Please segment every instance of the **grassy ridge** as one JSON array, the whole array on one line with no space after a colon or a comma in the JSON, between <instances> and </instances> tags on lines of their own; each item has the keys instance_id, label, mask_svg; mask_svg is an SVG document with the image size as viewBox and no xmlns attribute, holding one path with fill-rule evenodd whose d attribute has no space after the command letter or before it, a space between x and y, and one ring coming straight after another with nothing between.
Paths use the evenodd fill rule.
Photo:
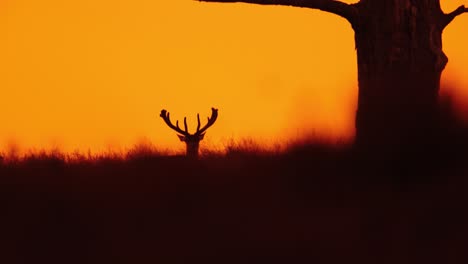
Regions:
<instances>
[{"instance_id":1,"label":"grassy ridge","mask_svg":"<svg viewBox=\"0 0 468 264\"><path fill-rule=\"evenodd\" d=\"M346 262L373 263L466 263L468 256L465 252L468 239L467 217L468 131L463 124L444 123L443 129L426 145L401 146L383 151L362 149L352 146L331 146L304 142L283 152L268 152L246 146L232 147L222 154L207 153L199 160L188 160L183 157L167 156L149 148L142 148L126 155L82 156L68 156L58 153L40 153L21 158L6 158L0 165L0 263L263 263L342 263Z\"/></svg>"}]
</instances>

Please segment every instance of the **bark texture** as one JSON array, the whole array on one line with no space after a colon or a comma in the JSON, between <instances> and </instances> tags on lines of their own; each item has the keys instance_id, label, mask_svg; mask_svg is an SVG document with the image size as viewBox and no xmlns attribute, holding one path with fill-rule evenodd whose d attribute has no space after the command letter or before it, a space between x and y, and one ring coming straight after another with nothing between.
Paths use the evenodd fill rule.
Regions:
<instances>
[{"instance_id":1,"label":"bark texture","mask_svg":"<svg viewBox=\"0 0 468 264\"><path fill-rule=\"evenodd\" d=\"M433 130L433 122L437 112L437 103L441 74L446 65L448 60L442 49L442 33L444 26L443 22L445 16L440 7L438 0L365 0L358 3L359 21L354 25L358 62L358 75L359 87L358 106L356 118L356 140L358 144L371 146L405 144L422 138Z\"/></svg>"}]
</instances>

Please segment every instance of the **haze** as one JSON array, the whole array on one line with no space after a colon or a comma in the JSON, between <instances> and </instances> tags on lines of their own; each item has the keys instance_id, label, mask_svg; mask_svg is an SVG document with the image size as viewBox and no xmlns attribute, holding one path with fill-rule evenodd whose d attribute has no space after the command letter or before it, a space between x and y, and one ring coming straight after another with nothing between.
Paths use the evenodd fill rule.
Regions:
<instances>
[{"instance_id":1,"label":"haze","mask_svg":"<svg viewBox=\"0 0 468 264\"><path fill-rule=\"evenodd\" d=\"M184 149L174 132L167 128L159 117L160 110L165 107L175 120L187 116L193 130L197 112L208 117L212 106L220 109L218 122L207 132L205 144L220 147L230 140L253 139L263 144L284 143L309 134L335 140L348 140L353 137L357 89L357 70L352 28L343 18L323 12L309 9L241 4L220 4L202 3L190 0L135 0L131 1L103 0L45 0L39 1L3 0L0 4L0 149L4 149L14 142L23 148L48 149L57 147L66 151L101 151L111 148L127 148L144 139L164 148ZM468 60L467 45L468 14L456 19L444 33L444 49L450 60L443 76L444 93L455 94L461 107L468 99L468 77L465 73ZM443 11L451 11L461 4L468 5L467 1L443 1Z\"/></svg>"}]
</instances>

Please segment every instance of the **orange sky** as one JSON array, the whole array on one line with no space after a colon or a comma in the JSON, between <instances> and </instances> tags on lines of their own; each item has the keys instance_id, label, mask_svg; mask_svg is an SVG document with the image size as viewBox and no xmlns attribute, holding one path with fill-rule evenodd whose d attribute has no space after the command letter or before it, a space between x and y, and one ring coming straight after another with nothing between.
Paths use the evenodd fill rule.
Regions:
<instances>
[{"instance_id":1,"label":"orange sky","mask_svg":"<svg viewBox=\"0 0 468 264\"><path fill-rule=\"evenodd\" d=\"M40 0L1 0L0 5L0 150L15 141L25 149L58 147L67 151L80 150L102 151L110 148L127 148L144 138L163 148L184 149L173 131L167 128L158 116L162 108L167 108L175 119L188 115L189 121L195 121L196 114L209 115L211 106L219 107L219 120L208 132L204 143L221 146L231 139L252 138L261 142L286 142L306 133L335 138L352 136L357 90L356 59L352 29L344 19L331 14L308 9L240 4L222 4L202 3L190 0ZM454 21L444 33L444 49L450 60L443 78L453 83L458 97L468 99L468 79L465 68L468 62L468 38L466 32L468 25L468 13ZM462 3L468 5L467 0L443 1L443 10L450 11Z\"/></svg>"}]
</instances>

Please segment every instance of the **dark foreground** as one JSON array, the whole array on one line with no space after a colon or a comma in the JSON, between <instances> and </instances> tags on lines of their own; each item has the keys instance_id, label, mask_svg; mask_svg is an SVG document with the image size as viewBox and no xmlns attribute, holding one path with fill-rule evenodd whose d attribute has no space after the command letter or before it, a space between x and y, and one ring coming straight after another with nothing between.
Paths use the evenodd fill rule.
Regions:
<instances>
[{"instance_id":1,"label":"dark foreground","mask_svg":"<svg viewBox=\"0 0 468 264\"><path fill-rule=\"evenodd\" d=\"M141 156L126 161L112 160L86 161L68 163L52 157L34 158L0 167L0 263L267 263L343 263L348 261L363 263L468 263L468 224L467 220L468 168L465 158L417 160L415 164L406 163L406 159L392 160L360 155L351 149L335 149L324 147L310 147L279 155L255 155L251 153L233 153L225 157L208 157L196 162L174 157Z\"/></svg>"},{"instance_id":2,"label":"dark foreground","mask_svg":"<svg viewBox=\"0 0 468 264\"><path fill-rule=\"evenodd\" d=\"M133 264L156 263L406 263L468 263L468 136L467 130L458 128L428 144L404 148L395 152L359 150L353 147L336 148L316 145L299 147L282 154L273 154L231 150L227 155L208 155L197 161L190 161L180 157L166 157L148 153L141 153L124 160L116 159L78 160L67 162L56 156L39 156L0 165L0 263L64 263L126 263Z\"/></svg>"}]
</instances>

